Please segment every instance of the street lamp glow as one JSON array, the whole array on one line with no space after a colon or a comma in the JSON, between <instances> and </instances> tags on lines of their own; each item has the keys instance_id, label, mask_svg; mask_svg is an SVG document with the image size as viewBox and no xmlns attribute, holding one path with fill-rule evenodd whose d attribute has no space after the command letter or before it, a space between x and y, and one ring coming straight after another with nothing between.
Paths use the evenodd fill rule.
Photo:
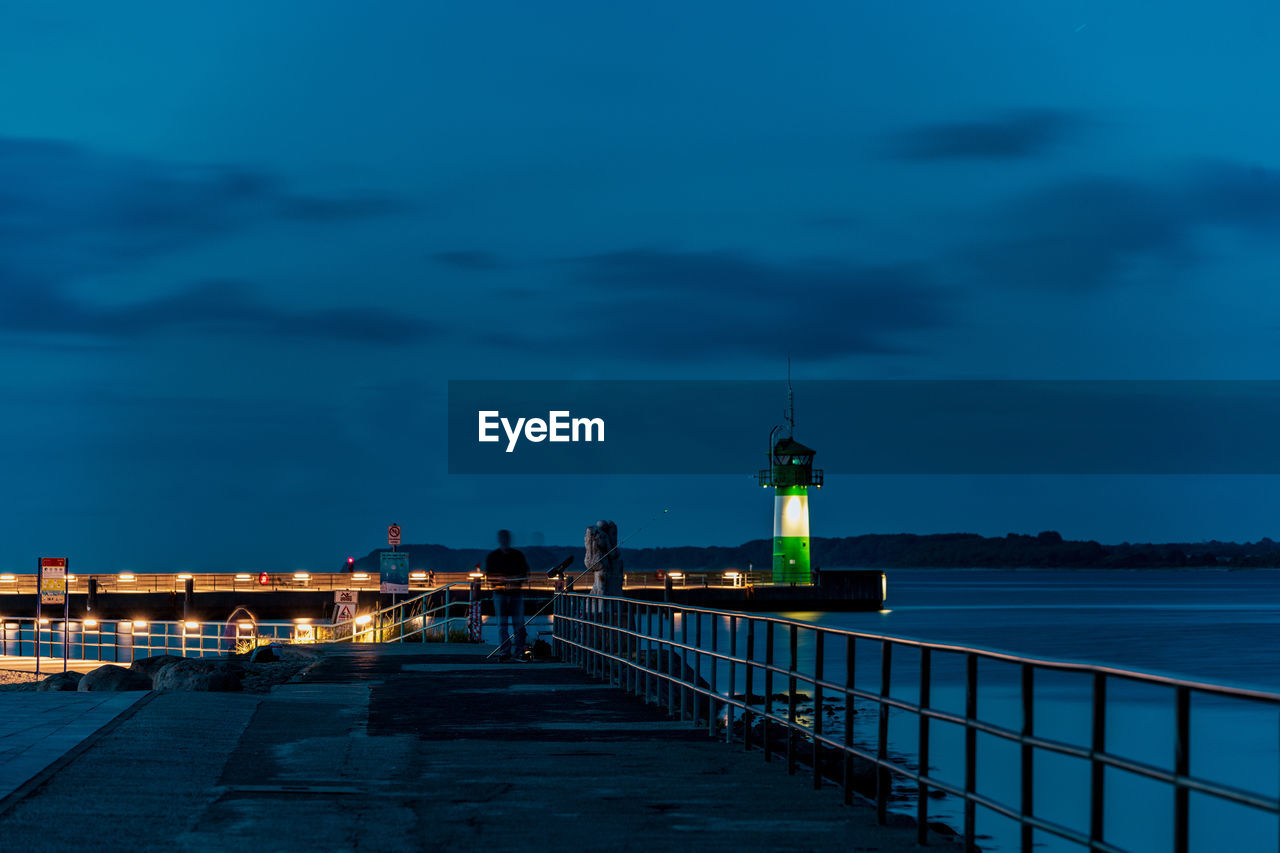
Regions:
<instances>
[{"instance_id":1,"label":"street lamp glow","mask_svg":"<svg viewBox=\"0 0 1280 853\"><path fill-rule=\"evenodd\" d=\"M310 576L308 572L295 572L293 576L295 580L308 580Z\"/></svg>"},{"instance_id":2,"label":"street lamp glow","mask_svg":"<svg viewBox=\"0 0 1280 853\"><path fill-rule=\"evenodd\" d=\"M371 620L372 617L368 614L364 614L359 616L355 619L355 623L362 626L368 624Z\"/></svg>"},{"instance_id":3,"label":"street lamp glow","mask_svg":"<svg viewBox=\"0 0 1280 853\"><path fill-rule=\"evenodd\" d=\"M12 574L0 574L0 582L9 583L15 582L15 576Z\"/></svg>"},{"instance_id":4,"label":"street lamp glow","mask_svg":"<svg viewBox=\"0 0 1280 853\"><path fill-rule=\"evenodd\" d=\"M134 582L136 579L134 574L130 573L122 573L117 576L118 582Z\"/></svg>"},{"instance_id":5,"label":"street lamp glow","mask_svg":"<svg viewBox=\"0 0 1280 853\"><path fill-rule=\"evenodd\" d=\"M356 572L351 576L355 580L367 580L369 577L368 573L364 572Z\"/></svg>"}]
</instances>

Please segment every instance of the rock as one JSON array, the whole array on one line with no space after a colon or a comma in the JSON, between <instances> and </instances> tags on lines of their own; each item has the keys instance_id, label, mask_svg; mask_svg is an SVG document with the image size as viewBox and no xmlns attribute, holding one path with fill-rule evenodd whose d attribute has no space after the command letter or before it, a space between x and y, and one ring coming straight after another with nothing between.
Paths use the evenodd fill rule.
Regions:
<instances>
[{"instance_id":1,"label":"rock","mask_svg":"<svg viewBox=\"0 0 1280 853\"><path fill-rule=\"evenodd\" d=\"M158 671L153 681L153 688L158 691L189 691L238 692L242 690L243 667L237 664L220 660L194 659L182 659L176 662L167 664Z\"/></svg>"},{"instance_id":2,"label":"rock","mask_svg":"<svg viewBox=\"0 0 1280 853\"><path fill-rule=\"evenodd\" d=\"M53 692L76 691L79 683L85 674L69 669L67 672L57 673L46 678L37 684L36 690L43 692L48 691Z\"/></svg>"},{"instance_id":3,"label":"rock","mask_svg":"<svg viewBox=\"0 0 1280 853\"><path fill-rule=\"evenodd\" d=\"M151 681L140 673L124 667L113 664L106 664L84 675L79 681L76 690L82 692L113 692L117 691L150 690L152 686Z\"/></svg>"},{"instance_id":4,"label":"rock","mask_svg":"<svg viewBox=\"0 0 1280 853\"><path fill-rule=\"evenodd\" d=\"M165 665L183 660L181 656L169 654L161 654L134 660L129 668L147 678L149 682L154 682L155 675Z\"/></svg>"},{"instance_id":5,"label":"rock","mask_svg":"<svg viewBox=\"0 0 1280 853\"><path fill-rule=\"evenodd\" d=\"M280 657L276 650L278 647L274 644L256 647L249 655L249 661L252 663L266 663L279 661Z\"/></svg>"}]
</instances>

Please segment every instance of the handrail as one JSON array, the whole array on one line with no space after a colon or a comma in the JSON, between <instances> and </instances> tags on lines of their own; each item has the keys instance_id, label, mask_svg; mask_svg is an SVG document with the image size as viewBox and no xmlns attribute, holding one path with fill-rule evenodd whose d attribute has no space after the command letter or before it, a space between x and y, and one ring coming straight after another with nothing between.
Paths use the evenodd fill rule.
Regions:
<instances>
[{"instance_id":1,"label":"handrail","mask_svg":"<svg viewBox=\"0 0 1280 853\"><path fill-rule=\"evenodd\" d=\"M457 599L450 601L450 591L456 586L475 586L470 582L454 581L434 587L415 596L386 606L360 616L354 620L324 627L322 639L333 642L355 642L364 640L376 642L394 641L401 642L418 635L425 638L427 630L439 627L430 618L441 612L445 613L444 627L447 635L451 622L463 620L465 617L450 617L450 610L463 602ZM430 597L444 593L442 602L433 607L427 608Z\"/></svg>"},{"instance_id":2,"label":"handrail","mask_svg":"<svg viewBox=\"0 0 1280 853\"><path fill-rule=\"evenodd\" d=\"M958 797L964 806L963 831L967 849L975 849L977 806L1019 823L1022 851L1032 850L1033 831L1049 833L1097 851L1119 850L1104 837L1105 769L1123 771L1170 787L1173 796L1174 848L1177 853L1188 851L1190 791L1280 816L1280 800L1276 796L1206 779L1189 772L1191 696L1209 695L1280 708L1280 694L1110 666L1024 656L999 650L821 626L792 619L570 592L556 599L554 634L558 654L597 676L652 701L663 701L659 685L665 684L667 711L693 721L704 716L709 734L722 725L725 741L735 740L735 724L741 721L741 740L748 751L759 738L766 761L773 758L777 733L782 732L789 771L795 773L800 741L808 744L815 788L827 777L839 776L848 802L854 797L853 758L869 762L875 769L874 801L879 819L885 822L893 776L915 784L919 842L927 842L931 790ZM1107 685L1113 678L1172 690L1176 732L1170 769L1118 755L1108 749L1106 737ZM1034 728L1035 673L1039 671L1066 672L1090 677L1092 712L1088 746L1037 735ZM1038 752L1062 755L1089 762L1089 828L1066 826L1033 813L1034 756ZM1022 724L1016 728L983 720L977 709L979 660L1014 664L1021 675ZM977 737L979 733L1019 745L1021 761L1010 768L1019 777L1018 803L1003 802L976 789ZM929 766L929 734L934 722L958 726L964 731L963 782L937 778ZM939 654L964 659L964 713L930 707L932 659ZM914 714L918 729L916 768L889 757L889 712ZM894 647L915 648L919 653L919 702L891 695ZM855 650L859 641L876 643L880 650L879 690L854 685ZM874 744L868 748L854 741L853 706L855 699L878 708ZM844 737L823 732L822 695L845 696ZM843 682L823 672L828 640L844 644L845 670ZM814 638L814 672L803 671L796 663L801 631ZM812 688L815 713L807 725L797 715L797 686ZM789 664L775 662L775 634L780 629L789 636ZM774 677L787 679L786 709L775 708ZM720 664L728 664L729 691L718 689ZM765 631L764 660L755 651L760 627ZM763 675L764 693L757 702L752 683ZM745 629L746 653L738 653L740 627ZM739 700L736 681L741 670L746 685ZM709 648L703 637L704 621L710 624ZM833 754L843 773L830 770Z\"/></svg>"},{"instance_id":3,"label":"handrail","mask_svg":"<svg viewBox=\"0 0 1280 853\"><path fill-rule=\"evenodd\" d=\"M69 575L68 592L73 595L87 595L90 580L96 581L99 593L183 593L187 580L192 581L193 593L230 592L241 594L254 594L274 592L324 592L348 589L363 592L378 592L380 588L380 572L318 572L300 571L266 572L266 584L260 583L258 571L248 572L117 572L95 572ZM430 591L444 585L468 584L472 581L471 572L416 569L409 574L408 585L412 593ZM725 571L738 571L739 576L757 584L770 583L772 570L721 569L681 572L683 576L676 586L692 586L691 579L706 580L709 586L734 586L725 576ZM26 572L0 572L0 598L9 595L32 595L38 592L35 573ZM662 588L665 583L656 570L625 572L625 586L631 588ZM543 592L558 590L557 580L536 574L527 581L527 589ZM481 585L488 587L487 579Z\"/></svg>"},{"instance_id":4,"label":"handrail","mask_svg":"<svg viewBox=\"0 0 1280 853\"><path fill-rule=\"evenodd\" d=\"M158 654L170 654L186 657L222 656L267 642L282 643L309 643L314 641L316 627L308 620L288 622L257 621L251 619L190 621L115 619L4 617L0 622L0 669L8 657L47 659L127 664L138 658Z\"/></svg>"}]
</instances>

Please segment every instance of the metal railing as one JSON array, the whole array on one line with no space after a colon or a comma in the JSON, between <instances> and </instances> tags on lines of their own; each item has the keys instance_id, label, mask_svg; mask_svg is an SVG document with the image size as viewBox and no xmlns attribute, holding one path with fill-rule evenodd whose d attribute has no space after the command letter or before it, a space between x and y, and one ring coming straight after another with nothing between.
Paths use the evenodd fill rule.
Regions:
<instances>
[{"instance_id":1,"label":"metal railing","mask_svg":"<svg viewBox=\"0 0 1280 853\"><path fill-rule=\"evenodd\" d=\"M259 573L127 573L72 575L68 578L68 593L76 595L87 595L89 579L96 580L99 593L183 593L187 580L191 581L195 593L222 592L251 593L292 591L297 592L347 590L376 593L380 587L379 572L266 572L266 584L260 581ZM772 570L740 571L735 578L732 569L686 572L674 568L665 574L678 575L675 586L741 586L743 578L748 585L764 585L771 582ZM470 583L470 572L414 570L410 575L408 585L411 592L426 592L448 585ZM38 591L34 573L0 573L0 596L7 594L33 595ZM625 587L662 588L666 582L658 571L625 572L624 583ZM539 591L557 590L556 581L535 574L527 583L527 588ZM575 576L581 569L576 567L568 573ZM487 581L481 581L485 588L490 588Z\"/></svg>"},{"instance_id":2,"label":"metal railing","mask_svg":"<svg viewBox=\"0 0 1280 853\"><path fill-rule=\"evenodd\" d=\"M291 623L236 620L230 622L61 619L5 618L0 623L0 669L5 657L34 657L110 663L128 663L139 658L162 654L190 657L217 656L250 649L254 646L272 642L289 643L314 643L316 627L307 619Z\"/></svg>"},{"instance_id":3,"label":"metal railing","mask_svg":"<svg viewBox=\"0 0 1280 853\"><path fill-rule=\"evenodd\" d=\"M470 604L471 598L459 599L454 590L459 587L472 587L473 596L477 585L470 582L455 581L342 623L317 626L316 640L323 642L407 642L446 641L459 624L465 628L467 615L453 615L457 610Z\"/></svg>"},{"instance_id":4,"label":"metal railing","mask_svg":"<svg viewBox=\"0 0 1280 853\"><path fill-rule=\"evenodd\" d=\"M1224 784L1190 772L1192 696L1214 697L1280 709L1280 694L1088 664L1030 658L997 651L822 627L793 620L734 612L571 593L556 598L554 632L558 655L598 677L651 701L665 702L668 712L696 723L704 720L710 734L731 742L739 737L748 751L759 745L767 762L784 753L789 771L794 774L804 746L815 789L828 777L843 786L846 804L856 792L855 758L874 767L873 799L879 820L885 823L895 777L915 784L918 842L927 843L931 791L959 797L963 805L963 837L967 850L976 850L976 809L980 807L1017 823L1022 853L1031 853L1037 831L1098 851L1121 850L1103 836L1107 770L1121 771L1165 785L1172 800L1172 846L1175 853L1186 853L1189 844L1190 796L1192 792L1280 817L1280 800L1275 795ZM1168 691L1174 718L1169 768L1119 755L1107 740L1108 687L1119 681ZM1037 674L1067 673L1085 677L1091 684L1088 746L1038 734L1034 720ZM1047 753L1088 762L1088 828L1068 826L1035 814L1035 758ZM980 662L1015 667L1021 720L1017 728L982 717L978 705ZM1016 802L1007 802L977 790L978 734L1017 745L1018 759L1007 770L1019 780ZM959 727L963 733L962 781L938 778L930 766L930 736L937 723ZM946 658L963 665L963 713L946 710L931 701L934 671ZM889 727L891 711L914 716L917 748L913 761L890 755ZM916 702L893 694L894 650L912 650L918 659ZM860 688L855 680L858 645L869 643L878 651L878 689ZM843 733L829 733L824 728L823 697L845 697ZM854 740L856 700L875 710L874 735L868 740ZM807 722L796 712L802 683L812 689L814 713ZM775 708L774 678L786 679L785 708ZM797 666L802 636L812 654L812 671ZM775 661L776 634L786 634L786 664ZM843 672L832 674L824 666L827 657L843 657ZM722 668L727 670L728 691L720 690ZM762 677L763 696L752 693Z\"/></svg>"}]
</instances>

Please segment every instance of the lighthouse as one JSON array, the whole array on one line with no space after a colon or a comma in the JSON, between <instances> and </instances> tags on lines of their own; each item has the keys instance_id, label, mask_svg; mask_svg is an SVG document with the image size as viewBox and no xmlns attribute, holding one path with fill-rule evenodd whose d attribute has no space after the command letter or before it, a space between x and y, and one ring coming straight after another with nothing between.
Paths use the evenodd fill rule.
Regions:
<instances>
[{"instance_id":1,"label":"lighthouse","mask_svg":"<svg viewBox=\"0 0 1280 853\"><path fill-rule=\"evenodd\" d=\"M809 487L822 488L823 472L813 467L815 451L794 439L794 395L788 374L788 403L785 425L774 427L769 436L769 467L759 471L758 479L762 487L771 487L775 490L773 536L773 584L812 584L808 497Z\"/></svg>"}]
</instances>

